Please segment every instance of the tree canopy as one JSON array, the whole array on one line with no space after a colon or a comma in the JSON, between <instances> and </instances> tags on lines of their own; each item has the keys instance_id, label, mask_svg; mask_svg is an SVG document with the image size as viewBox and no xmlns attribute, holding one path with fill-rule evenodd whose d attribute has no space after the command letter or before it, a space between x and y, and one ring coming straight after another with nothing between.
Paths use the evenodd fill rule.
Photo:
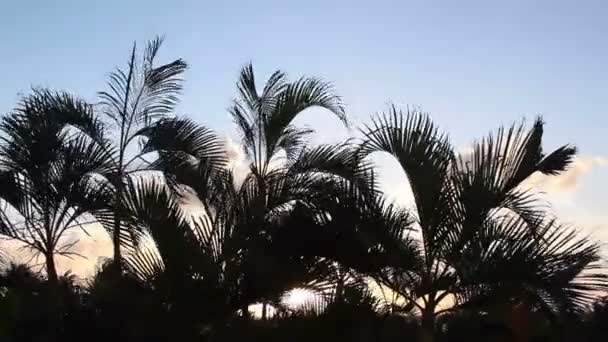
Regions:
<instances>
[{"instance_id":1,"label":"tree canopy","mask_svg":"<svg viewBox=\"0 0 608 342\"><path fill-rule=\"evenodd\" d=\"M223 135L175 111L183 86L186 63L180 58L161 64L156 61L163 39L148 41L140 58L135 43L126 66L109 74L106 87L91 104L71 93L36 88L0 119L0 234L45 260L41 270L32 263L12 264L10 251L3 251L4 270L0 272L0 338L9 341L89 340L230 341L248 338L272 340L424 341L495 340L516 341L557 341L566 337L592 341L605 335L607 275L599 243L560 221L546 200L528 181L535 174L556 178L570 167L578 151L569 143L550 151L543 149L544 121L539 116L530 124L523 122L500 128L472 144L469 152L457 151L449 137L427 113L390 106L386 112L375 115L345 142L315 145L310 142L315 127L300 127L295 120L313 107L351 127L347 107L331 83L316 77L289 78L284 71L275 71L261 84L251 63L244 66L236 83L236 96L227 110L241 139L245 173L237 175ZM115 252L90 279L79 280L72 274L58 274L56 256L76 256L71 231L86 231L93 224L106 228ZM383 189L374 154L389 154L403 171L414 200L412 207L393 202ZM296 289L309 295L298 303L287 303L286 298Z\"/></svg>"}]
</instances>

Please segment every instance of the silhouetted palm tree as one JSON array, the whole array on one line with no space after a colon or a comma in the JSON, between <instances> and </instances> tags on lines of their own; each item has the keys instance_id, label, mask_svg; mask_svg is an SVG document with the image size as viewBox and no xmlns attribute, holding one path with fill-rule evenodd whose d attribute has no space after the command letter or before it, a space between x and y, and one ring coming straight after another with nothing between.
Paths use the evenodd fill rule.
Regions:
<instances>
[{"instance_id":1,"label":"silhouetted palm tree","mask_svg":"<svg viewBox=\"0 0 608 342\"><path fill-rule=\"evenodd\" d=\"M294 120L314 106L347 125L343 103L328 82L306 76L291 82L283 72L276 71L259 88L251 64L244 66L237 83L238 95L228 110L240 133L247 171L240 175L227 153L225 142L213 131L186 118L174 117L186 64L181 58L159 66L155 63L163 39L159 38L148 42L140 59L134 45L126 68L112 72L98 105L92 106L68 94L37 90L21 101L16 109L0 119L0 235L13 239L44 259L47 278L26 266L10 265L0 272L0 340L145 340L212 341L252 339L268 341L351 340L401 341L418 335L422 341L500 340L550 338L594 340L605 336L607 302L601 299L590 312L590 304L608 289L608 278L600 264L599 245L560 224L529 181L532 175L558 176L572 161L577 150L567 144L547 154L542 150L543 122L539 117L528 131L523 123L500 129L461 153L425 114L392 108L363 129L363 142L309 146L312 129L295 126ZM74 275L57 275L56 256L74 256L77 241L69 240L70 233L99 222L111 233L115 258L104 265L84 289L77 285ZM370 155L378 152L391 154L404 170L415 202L412 210L389 201L379 186ZM284 304L284 295L294 288L306 288L317 296L295 309ZM262 320L250 320L249 307L262 302ZM268 304L276 309L268 316Z\"/></svg>"},{"instance_id":2,"label":"silhouetted palm tree","mask_svg":"<svg viewBox=\"0 0 608 342\"><path fill-rule=\"evenodd\" d=\"M239 225L243 227L249 227L251 236L266 236L261 239L268 239L268 222L277 218L278 211L283 211L288 203L304 198L300 192L307 192L307 185L297 184L301 181L307 182L311 180L285 170L285 162L291 162L296 159L303 160L303 151L313 130L294 126L292 121L307 109L314 107L323 108L346 124L346 117L340 97L335 94L330 84L319 79L303 77L294 82L289 82L286 74L276 70L265 83L263 88L259 92L252 64L243 67L237 86L240 95L231 108L230 112L242 138L241 143L249 162L250 173L241 185L241 189L249 189L244 197L247 215ZM325 171L324 158L329 156L317 152L314 161L319 172ZM266 317L266 304L264 300L263 316Z\"/></svg>"},{"instance_id":3,"label":"silhouetted palm tree","mask_svg":"<svg viewBox=\"0 0 608 342\"><path fill-rule=\"evenodd\" d=\"M329 109L344 120L344 115L337 97L329 92L329 85L314 79L302 79L294 83L287 83L283 74L279 72L273 74L261 95L256 93L251 65L243 70L238 86L241 96L232 109L233 116L244 136L243 141L250 163L250 172L238 183L232 170L222 168L218 152L217 140L204 128L189 127L190 149L199 152L184 154L163 154L156 165L165 172L174 191L187 201L194 200L198 207L195 228L184 226L185 231L195 230L195 240L181 238L183 244L197 242L190 248L207 255L204 259L212 260L210 269L196 272L213 272L205 279L222 279L222 286L229 289L225 303L238 303L244 315L252 303L275 301L284 292L295 286L311 286L326 276L334 261L348 261L344 254L365 253L374 245L370 243L357 245L355 249L343 248L337 257L335 250L350 231L351 241L357 233L344 222L342 231L336 229L335 220L327 220L331 216L338 217L338 211L327 207L332 202L335 208L343 208L351 191L363 197L366 192L376 196L369 166L361 162L354 144L324 145L311 148L306 146L306 136L313 131L292 127L291 120L307 107L319 106ZM170 143L176 134L166 134L166 128L157 127L148 142L151 150ZM154 232L150 232L162 258L172 255L185 257L180 253L160 249L180 250L157 241L162 238ZM147 266L142 269L165 269L166 263L154 261L155 267ZM343 209L341 220L357 209L353 203L347 214ZM147 211L132 216L145 221ZM382 205L368 201L370 207L383 210ZM293 223L299 219L311 225L307 227ZM312 229L318 227L317 232L303 230L299 233L297 228ZM165 223L164 226L183 226L173 223ZM186 271L175 272L189 278ZM228 311L233 312L234 306L227 305ZM141 252L133 260L140 260ZM138 207L146 208L143 201ZM319 239L311 241L309 235ZM200 244L209 246L201 250ZM265 307L261 313L265 318ZM384 219L388 216L375 215ZM395 219L401 218L397 213Z\"/></svg>"},{"instance_id":4,"label":"silhouetted palm tree","mask_svg":"<svg viewBox=\"0 0 608 342\"><path fill-rule=\"evenodd\" d=\"M18 241L45 258L46 270L50 283L56 283L57 277L54 255L74 256L72 248L78 241L65 241L66 234L74 229L85 229L87 224L96 222L95 214L100 214L107 208L108 192L92 175L105 172L109 154L98 143L102 136L102 126L94 117L91 106L65 93L54 93L44 90L36 90L32 95L22 100L19 107L0 121L2 136L0 146L0 197L3 206L0 212L0 233Z\"/></svg>"},{"instance_id":5,"label":"silhouetted palm tree","mask_svg":"<svg viewBox=\"0 0 608 342\"><path fill-rule=\"evenodd\" d=\"M293 125L292 121L305 110L312 107L322 107L346 123L346 119L340 98L334 94L329 84L314 78L302 78L294 82L288 82L285 74L279 71L272 74L261 92L258 91L252 66L248 65L242 71L238 83L239 97L229 110L242 136L242 146L248 159L249 170L241 184L235 184L234 176L229 172L222 172L213 176L204 168L193 169L173 160L166 165L165 171L174 175L177 183L185 184L193 190L206 213L214 212L216 216L230 216L228 231L238 235L241 241L247 241L248 247L242 246L245 251L250 251L269 238L269 227L285 212L300 200L310 199L313 182L329 182L326 177L320 176L325 172L349 172L354 175L356 166L348 158L345 146L327 146L309 150L305 147L312 130L299 128ZM216 214L217 208L221 208L221 214Z\"/></svg>"},{"instance_id":6,"label":"silhouetted palm tree","mask_svg":"<svg viewBox=\"0 0 608 342\"><path fill-rule=\"evenodd\" d=\"M522 125L504 129L474 145L472 153L456 155L446 135L440 133L428 116L414 111L404 113L393 107L389 112L376 118L371 126L364 129L365 141L362 146L363 153L386 152L395 157L405 173L414 197L416 218L415 234L405 234L402 240L407 246L417 246L418 257L407 265L399 267L389 267L375 275L380 282L399 293L421 312L423 339L432 340L436 315L441 314L440 303L450 297L455 303L442 310L451 310L471 304L480 305L480 299L491 295L491 303L530 303L551 310L579 308L591 295L589 291L606 287L605 276L593 272L599 259L597 253L598 246L561 227L548 217L545 208L525 182L535 172L547 175L557 175L567 167L575 153L575 148L562 146L550 154L544 154L541 148L543 124L539 118L527 134Z\"/></svg>"},{"instance_id":7,"label":"silhouetted palm tree","mask_svg":"<svg viewBox=\"0 0 608 342\"><path fill-rule=\"evenodd\" d=\"M125 200L125 208L131 212L132 224L139 226L141 230L147 232L151 238L150 245L127 258L127 270L156 292L164 303L170 303L171 310L182 325L179 331L189 336L194 336L201 331L190 329L202 326L213 327L227 319L240 309L256 302L264 294L274 293L268 291L262 292L264 282L248 282L253 287L243 288L243 277L256 272L247 264L258 260L249 260L257 257L266 257L262 254L252 254L242 248L246 245L244 232L234 229L234 217L231 212L220 207L211 209L211 213L201 218L192 217L181 208L179 203L165 186L158 182L151 181L147 183L131 184ZM269 281L276 283L281 279L282 273L273 273ZM243 253L247 253L248 258L244 258ZM226 207L233 204L225 202Z\"/></svg>"},{"instance_id":8,"label":"silhouetted palm tree","mask_svg":"<svg viewBox=\"0 0 608 342\"><path fill-rule=\"evenodd\" d=\"M147 43L141 60L137 57L135 43L126 69L118 69L109 76L107 91L100 92L102 113L109 121L115 132L107 137L115 142L106 146L113 154L111 170L108 174L104 175L114 192L114 218L112 222L106 222L106 228L111 231L114 248L114 259L119 266L121 262L121 246L125 244L132 245L135 241L135 232L122 224L120 199L123 195L125 185L129 178L134 172L152 169L144 156L152 151L144 149L138 151L132 150L137 142L141 142L142 134L149 126L158 121L168 119L178 101L178 96L182 89L182 80L181 76L187 66L181 58L159 66L154 64L162 42L162 38L157 38Z\"/></svg>"},{"instance_id":9,"label":"silhouetted palm tree","mask_svg":"<svg viewBox=\"0 0 608 342\"><path fill-rule=\"evenodd\" d=\"M177 321L184 325L177 330L194 337L200 330L187 330L193 327L207 326L206 331L211 334L239 310L247 310L250 305L264 301L276 303L283 294L294 287L307 287L322 292L340 282L332 282L334 261L349 260L344 254L330 249L340 246L331 226L324 226L328 231L318 230L319 222L307 224L311 211L322 215L322 209L312 211L297 203L290 212L269 213L262 232L249 225L251 214L256 212L257 188L236 186L231 170L216 169L211 180L203 178L195 191L206 194L196 212L189 211L192 207L183 207L179 197L173 197L167 186L149 179L130 183L125 192L124 204L132 221L128 223L149 234L150 239L145 248L127 257L127 270L141 281L144 287L154 289L162 303L171 307ZM269 203L286 198L270 192ZM357 247L361 244L344 240L342 244ZM325 245L321 249L308 243L312 242ZM365 247L355 250L366 254ZM334 293L342 294L343 290L334 289ZM306 204L319 205L315 200ZM347 237L349 232L345 230L342 236ZM313 235L317 241L306 235ZM297 231L302 228L311 230ZM299 220L307 221L295 224Z\"/></svg>"},{"instance_id":10,"label":"silhouetted palm tree","mask_svg":"<svg viewBox=\"0 0 608 342\"><path fill-rule=\"evenodd\" d=\"M201 285L186 287L197 294L189 294L189 300L184 302L192 304L195 296L206 298L204 289L214 290L215 306L208 303L200 308L211 311L197 317L225 316L262 300L277 297L294 286L304 286L315 280L323 269L312 254L304 259L297 249L291 251L288 245L282 245L286 238L279 233L288 229L289 221L285 221L281 211L268 214L264 232L257 230L255 226L250 226L252 214L256 213L258 196L257 187L236 186L231 170L219 169L212 172L202 169L202 164L195 168L188 167L190 174L184 169L180 170L179 179L192 181L192 190L199 194L200 207L194 212L186 213L160 184L143 182L131 185L125 203L132 215L133 223L150 234L158 253L142 251L129 258L130 270L152 284L160 273L167 283L182 287L185 282L205 282L205 286ZM282 193L291 189L273 188L278 190L268 195L268 203L287 205L276 201L291 201L293 194ZM198 178L199 173L206 177Z\"/></svg>"},{"instance_id":11,"label":"silhouetted palm tree","mask_svg":"<svg viewBox=\"0 0 608 342\"><path fill-rule=\"evenodd\" d=\"M314 130L296 127L292 121L305 110L314 107L319 107L325 109L346 124L347 120L341 98L335 94L330 84L319 79L303 77L294 82L289 82L285 73L280 71L275 71L266 82L262 90L258 90L252 65L249 64L242 69L237 86L240 95L234 102L230 112L242 138L241 143L246 154L249 159L251 172L257 177L263 177L272 170L270 164L280 158L289 159L294 159L306 145L309 136Z\"/></svg>"}]
</instances>

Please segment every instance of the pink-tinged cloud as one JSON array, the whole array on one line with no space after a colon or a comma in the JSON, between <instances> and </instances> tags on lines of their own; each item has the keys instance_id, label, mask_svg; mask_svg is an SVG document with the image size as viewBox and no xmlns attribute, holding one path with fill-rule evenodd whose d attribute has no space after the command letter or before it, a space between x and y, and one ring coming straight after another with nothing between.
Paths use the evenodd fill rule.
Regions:
<instances>
[{"instance_id":1,"label":"pink-tinged cloud","mask_svg":"<svg viewBox=\"0 0 608 342\"><path fill-rule=\"evenodd\" d=\"M113 248L111 240L106 230L99 225L90 225L87 229L87 234L81 231L74 231L69 238L72 241L79 240L72 250L80 255L69 258L61 256L57 257L57 265L59 273L64 273L68 271L82 277L88 277L94 274L98 265L105 260L111 257L113 253Z\"/></svg>"},{"instance_id":2,"label":"pink-tinged cloud","mask_svg":"<svg viewBox=\"0 0 608 342\"><path fill-rule=\"evenodd\" d=\"M55 258L58 273L63 274L67 272L73 273L82 278L88 277L94 274L99 263L112 256L112 243L106 231L100 225L87 225L86 233L81 230L74 230L62 240L63 244L78 241L70 251L74 253L71 257L57 256ZM30 249L23 248L23 244L13 240L2 241L1 247L8 262L21 263L26 263L32 267L35 271L44 271L44 258Z\"/></svg>"},{"instance_id":3,"label":"pink-tinged cloud","mask_svg":"<svg viewBox=\"0 0 608 342\"><path fill-rule=\"evenodd\" d=\"M528 184L539 189L544 192L549 196L559 196L572 195L578 189L584 176L596 168L603 168L608 167L608 158L600 157L578 157L573 162L569 169L561 174L556 176L547 176L540 174L533 175L528 182Z\"/></svg>"}]
</instances>

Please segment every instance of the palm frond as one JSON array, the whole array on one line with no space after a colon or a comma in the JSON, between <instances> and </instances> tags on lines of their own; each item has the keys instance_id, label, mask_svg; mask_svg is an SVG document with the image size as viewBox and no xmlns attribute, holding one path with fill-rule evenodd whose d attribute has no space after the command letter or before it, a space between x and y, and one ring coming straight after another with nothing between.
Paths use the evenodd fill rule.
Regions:
<instances>
[{"instance_id":1,"label":"palm frond","mask_svg":"<svg viewBox=\"0 0 608 342\"><path fill-rule=\"evenodd\" d=\"M288 157L294 156L303 145L312 130L294 127L292 123L296 116L306 109L313 107L320 107L328 110L346 124L346 117L341 98L335 94L331 85L319 79L304 77L294 82L288 82L287 77L282 71L275 71L267 81L260 94L257 89L254 72L252 65L248 63L242 70L237 86L239 97L234 102L230 110L233 120L239 129L242 136L243 143L246 154L254 161L253 165L262 173L266 173L268 165L278 152L285 151Z\"/></svg>"},{"instance_id":2,"label":"palm frond","mask_svg":"<svg viewBox=\"0 0 608 342\"><path fill-rule=\"evenodd\" d=\"M13 115L20 115L28 118L32 120L34 116L38 116L38 122L43 122L48 129L52 127L57 131L63 130L67 127L72 127L94 140L100 142L104 140L105 127L103 122L95 116L92 105L66 92L54 92L48 89L42 88L34 88L29 96L23 98L15 110Z\"/></svg>"},{"instance_id":3,"label":"palm frond","mask_svg":"<svg viewBox=\"0 0 608 342\"><path fill-rule=\"evenodd\" d=\"M261 111L264 113L268 113L272 112L277 103L277 95L284 91L288 84L287 75L283 72L277 69L270 77L266 82L263 89L261 96Z\"/></svg>"},{"instance_id":4,"label":"palm frond","mask_svg":"<svg viewBox=\"0 0 608 342\"><path fill-rule=\"evenodd\" d=\"M121 129L121 134L127 137L131 137L132 129L138 125L149 123L152 119L160 118L171 113L178 101L178 96L183 88L181 76L188 66L181 58L159 66L154 65L156 57L162 43L162 38L158 37L148 43L141 61L138 60L136 53L136 44L134 44L126 69L118 69L109 75L108 90L100 92L99 96L101 100L100 104L103 108L103 112Z\"/></svg>"},{"instance_id":5,"label":"palm frond","mask_svg":"<svg viewBox=\"0 0 608 342\"><path fill-rule=\"evenodd\" d=\"M300 150L298 154L287 162L286 167L287 177L294 180L294 185L297 184L296 180L303 180L299 187L316 187L311 183L321 179L321 187L338 179L346 180L361 187L361 190L376 191L376 180L372 165L368 160L361 158L357 146L349 142L344 142L346 143L321 145L310 148L304 148Z\"/></svg>"},{"instance_id":6,"label":"palm frond","mask_svg":"<svg viewBox=\"0 0 608 342\"><path fill-rule=\"evenodd\" d=\"M271 112L266 114L263 123L263 130L265 138L266 148L266 153L270 156L274 154L278 144L283 137L283 134L297 116L305 110L314 107L320 107L327 110L334 115L345 124L347 124L347 120L343 104L341 98L335 94L332 85L317 78L307 78L303 77L295 82L287 84L281 92L276 95L276 102L273 107Z\"/></svg>"},{"instance_id":7,"label":"palm frond","mask_svg":"<svg viewBox=\"0 0 608 342\"><path fill-rule=\"evenodd\" d=\"M559 174L568 168L577 152L576 148L572 146L566 145L557 149L548 155L544 156L537 166L538 171L544 174L554 176Z\"/></svg>"},{"instance_id":8,"label":"palm frond","mask_svg":"<svg viewBox=\"0 0 608 342\"><path fill-rule=\"evenodd\" d=\"M56 275L53 263L48 261L56 254L70 256L75 254L72 249L78 241L65 242L67 231L77 228L83 229L90 224L97 223L93 214L98 210L107 210L111 197L103 183L97 181L93 175L109 172L108 164L113 152L106 149L103 126L94 115L90 105L66 93L57 93L40 89L24 99L16 109L0 121L2 133L0 152L3 191L0 195L3 201L1 232L21 242L46 258L49 277Z\"/></svg>"},{"instance_id":9,"label":"palm frond","mask_svg":"<svg viewBox=\"0 0 608 342\"><path fill-rule=\"evenodd\" d=\"M506 193L514 189L530 176L537 171L554 176L567 168L576 152L575 148L567 145L563 146L546 156L542 150L543 122L541 118L537 118L532 128L526 133L524 124L513 125L507 129L501 127L496 134L492 134L481 141L474 144L473 153L468 160L460 160L459 172L466 173L474 179L481 178L485 180L487 187L499 192Z\"/></svg>"},{"instance_id":10,"label":"palm frond","mask_svg":"<svg viewBox=\"0 0 608 342\"><path fill-rule=\"evenodd\" d=\"M543 155L541 146L543 130L543 121L538 117L530 131L526 133L524 124L513 125L507 129L503 128L479 142L475 143L471 154L460 155L454 165L452 175L460 205L453 216L458 218L451 224L461 228L454 250L458 250L462 245L483 223L489 217L506 210L519 216L530 223L529 227L535 227L535 222L544 215L548 205L539 199L533 191L521 189L520 184L531 175L538 171L551 175L557 174L566 168L576 150L568 146L561 147L547 157Z\"/></svg>"},{"instance_id":11,"label":"palm frond","mask_svg":"<svg viewBox=\"0 0 608 342\"><path fill-rule=\"evenodd\" d=\"M289 126L284 130L283 134L280 139L277 143L277 147L285 152L287 160L291 160L297 157L298 153L305 147L308 142L308 138L310 134L314 132L312 129L306 129L298 128L293 126Z\"/></svg>"},{"instance_id":12,"label":"palm frond","mask_svg":"<svg viewBox=\"0 0 608 342\"><path fill-rule=\"evenodd\" d=\"M159 153L159 159L156 164L166 166L175 165L179 166L183 162L195 164L204 164L211 168L215 168L222 167L226 162L226 160L223 141L213 132L209 129L199 125L188 119L164 119L157 122L140 130L137 135L147 138L147 140L141 149L142 154L154 152Z\"/></svg>"},{"instance_id":13,"label":"palm frond","mask_svg":"<svg viewBox=\"0 0 608 342\"><path fill-rule=\"evenodd\" d=\"M442 242L437 239L438 231L446 227L445 217L450 217L443 212L454 208L449 183L450 167L454 158L452 149L447 137L441 133L428 116L415 110L408 110L404 112L392 106L387 113L378 115L374 120L371 126L366 126L362 131L364 138L361 148L361 153L368 155L375 152L385 152L391 154L399 163L407 176L414 198L425 247L429 253L438 253L439 246Z\"/></svg>"},{"instance_id":14,"label":"palm frond","mask_svg":"<svg viewBox=\"0 0 608 342\"><path fill-rule=\"evenodd\" d=\"M258 92L256 87L255 76L253 68L253 65L250 63L242 68L239 79L237 84L237 88L239 92L239 97L242 102L247 106L248 110L252 112L256 112L260 110L260 100Z\"/></svg>"},{"instance_id":15,"label":"palm frond","mask_svg":"<svg viewBox=\"0 0 608 342\"><path fill-rule=\"evenodd\" d=\"M129 181L125 194L124 205L126 212L124 216L126 221L142 234L149 235L151 239L156 245L159 255L167 271L185 277L193 274L192 266L205 261L201 243L192 228L187 221L185 215L177 202L167 187L158 181L141 179L139 182Z\"/></svg>"},{"instance_id":16,"label":"palm frond","mask_svg":"<svg viewBox=\"0 0 608 342\"><path fill-rule=\"evenodd\" d=\"M327 300L321 296L315 296L311 298L304 301L296 306L294 311L295 315L300 315L308 317L312 317L321 316L326 311L329 304Z\"/></svg>"},{"instance_id":17,"label":"palm frond","mask_svg":"<svg viewBox=\"0 0 608 342\"><path fill-rule=\"evenodd\" d=\"M481 244L478 252L469 254L470 258L463 258L460 265L457 269L464 289L468 289L459 297L462 302L482 302L491 297L494 302L516 298L549 308L554 313L582 310L587 306L598 291L605 291L608 285L608 276L597 271L599 266L598 245L579 235L575 230L558 225L553 221L537 221L538 228L529 228L530 223L518 217L504 218L485 225L484 234L478 240ZM478 261L472 258L483 257Z\"/></svg>"},{"instance_id":18,"label":"palm frond","mask_svg":"<svg viewBox=\"0 0 608 342\"><path fill-rule=\"evenodd\" d=\"M153 284L155 280L159 278L165 268L164 263L158 252L149 247L142 247L126 256L124 261L127 271L141 281L149 284Z\"/></svg>"},{"instance_id":19,"label":"palm frond","mask_svg":"<svg viewBox=\"0 0 608 342\"><path fill-rule=\"evenodd\" d=\"M229 110L230 115L231 114L234 123L238 128L241 135L241 139L243 143L244 151L248 157L255 160L258 152L255 147L256 145L256 139L260 139L256 128L255 122L250 121L247 117L248 116L247 112L240 103L235 101L233 105Z\"/></svg>"}]
</instances>

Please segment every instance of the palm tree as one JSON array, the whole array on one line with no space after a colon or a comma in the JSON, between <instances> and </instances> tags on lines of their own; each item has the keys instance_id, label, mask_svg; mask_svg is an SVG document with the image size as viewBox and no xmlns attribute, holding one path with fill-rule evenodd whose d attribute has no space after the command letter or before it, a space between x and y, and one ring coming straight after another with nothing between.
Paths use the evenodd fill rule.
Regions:
<instances>
[{"instance_id":1,"label":"palm tree","mask_svg":"<svg viewBox=\"0 0 608 342\"><path fill-rule=\"evenodd\" d=\"M189 189L196 194L200 207L192 213L180 206L183 197L174 197L159 183L150 182L132 183L129 187L124 202L133 224L148 234L154 247L131 255L128 259L128 270L148 284L170 284L181 289L184 299L171 298L176 302L197 307L198 315L189 310L187 316L202 319L227 317L239 310L248 310L249 306L264 300L273 301L293 287L314 286L326 273L326 265L310 253L303 255L289 236L292 229L291 221L281 207L292 201L295 196L276 183L268 182L275 191L268 193L268 202L275 205L276 210L265 218L263 232L251 224L259 202L258 188L248 183L236 184L233 172L227 169L209 170L207 164L197 163L174 170L173 181L180 180L173 186L180 187L190 183ZM195 298L206 301L205 305L196 304ZM303 205L296 205L292 212L299 212ZM213 305L207 301L209 297L215 298Z\"/></svg>"},{"instance_id":2,"label":"palm tree","mask_svg":"<svg viewBox=\"0 0 608 342\"><path fill-rule=\"evenodd\" d=\"M114 260L118 266L122 262L121 247L125 243L130 244L134 242L135 232L131 229L123 225L120 215L122 205L119 200L123 197L124 188L128 179L134 172L150 170L150 163L144 158L145 154L155 152L143 149L132 156L128 155L132 146L142 138L144 133L155 121L170 120L168 116L173 110L178 101L178 96L182 89L182 73L186 70L187 64L180 59L158 66L154 64L163 40L158 37L148 43L141 60L137 56L136 44L134 44L126 69L118 69L109 75L108 90L99 93L102 112L116 132L110 136L115 143L111 145L107 143L105 148L113 154L112 163L110 172L104 175L114 192L114 216L113 221L106 224L106 228L111 231L114 250Z\"/></svg>"},{"instance_id":3,"label":"palm tree","mask_svg":"<svg viewBox=\"0 0 608 342\"><path fill-rule=\"evenodd\" d=\"M282 152L284 159L294 159L304 146L313 130L298 127L293 124L293 120L308 108L319 107L327 110L346 125L347 121L341 98L334 93L331 84L316 78L303 77L294 82L288 82L286 73L279 71L275 71L266 82L260 93L257 87L253 67L250 63L242 69L237 85L239 96L230 108L230 112L242 138L241 142L247 157L249 158L251 171L256 177L264 178L271 170L270 164L280 158Z\"/></svg>"},{"instance_id":4,"label":"palm tree","mask_svg":"<svg viewBox=\"0 0 608 342\"><path fill-rule=\"evenodd\" d=\"M336 222L326 219L331 215L338 216L338 211L328 212L328 205L353 191L363 197L364 193L376 194L369 165L361 162L354 144L323 145L311 148L306 146L306 138L313 130L297 128L290 122L305 109L315 106L325 108L345 122L345 117L339 98L331 93L329 85L317 79L303 78L290 84L283 73L275 72L270 78L261 94L257 93L252 66L248 65L243 69L238 85L240 96L231 109L231 114L241 131L250 171L241 182L236 182L234 172L221 166L217 140L202 127L196 128L194 124L188 125L188 134L171 134L166 128L155 124L148 132L148 148L152 150L163 149L169 144L186 145L192 153L163 153L155 165L164 171L166 178L176 194L188 201L194 200L199 206L196 228L208 232L194 235L209 245L205 252L214 263L225 265L221 272L215 273L233 292L231 302L238 302L243 315L247 315L248 306L260 300L263 304L262 317L266 316L266 302L273 302L284 292L294 286L310 286L326 276L332 262L337 261L334 249L340 244L339 232L328 233ZM321 244L306 244L307 236L298 232L291 218L299 217L310 224L307 228L318 227L319 239L327 241L322 249L314 249ZM188 137L189 143L175 143L175 136ZM366 251L369 246L364 247L356 250ZM159 250L160 256L169 255ZM152 235L154 241L160 238Z\"/></svg>"},{"instance_id":5,"label":"palm tree","mask_svg":"<svg viewBox=\"0 0 608 342\"><path fill-rule=\"evenodd\" d=\"M312 261L295 258L257 240L253 249L248 242L246 232L234 222L242 213L237 216L220 208L203 217L190 217L166 186L156 181L142 181L142 183L130 183L123 203L130 213L130 223L146 232L150 238L149 245L126 257L127 271L141 281L144 287L151 288L162 303L171 307L173 319L179 323L178 331L192 337L201 332L197 327L204 326L215 328L239 310L270 296L283 293L304 277L309 276L315 266Z\"/></svg>"},{"instance_id":6,"label":"palm tree","mask_svg":"<svg viewBox=\"0 0 608 342\"><path fill-rule=\"evenodd\" d=\"M581 307L590 295L589 291L606 287L606 276L593 272L598 265L597 245L558 225L550 218L532 190L526 188L526 180L536 172L548 175L557 175L567 167L575 153L575 148L565 145L548 154L544 154L541 148L543 122L538 118L530 131L525 132L523 124L504 129L475 144L471 154L456 155L446 135L439 131L428 116L415 111L402 112L393 106L389 112L375 118L373 124L364 129L365 140L362 146L362 153L386 152L395 157L407 176L414 198L416 220L413 233L403 235L401 240L404 245L414 247L409 255L418 255L398 267L390 266L374 275L379 282L400 294L419 310L422 320L422 339L428 341L432 340L436 316L444 310L454 310L471 305L479 305L481 298L490 299L489 303L496 303L500 300L532 303L550 310ZM440 309L440 303L451 296L455 302L451 308Z\"/></svg>"},{"instance_id":7,"label":"palm tree","mask_svg":"<svg viewBox=\"0 0 608 342\"><path fill-rule=\"evenodd\" d=\"M242 231L237 234L243 234L263 240L271 221L293 201L304 199L310 177L303 177L304 170L298 171L299 175L295 174L296 168L306 166L302 162L291 167L290 163L305 156L310 159L306 167L321 172L330 167L336 169L349 167L350 165L331 165L322 159L334 157L334 163L338 161L337 157L345 159L338 151L327 148L310 151L305 151L307 139L313 130L295 127L292 123L295 118L309 107L322 107L345 123L346 118L340 98L332 92L331 85L316 78L302 78L294 82L288 82L287 77L283 72L277 71L273 73L260 92L257 87L252 65L248 65L243 68L237 86L240 95L229 110L242 136L242 145L248 159L250 173L246 175L243 183L235 187L233 178L225 173L220 176L224 195L233 194L232 198L225 200L233 204L231 215L242 215L234 224ZM209 178L207 174L201 174L201 168L193 176L190 170L164 170L175 175L178 182L187 185L194 190L199 200L207 210L222 204L210 197L209 184L202 179Z\"/></svg>"},{"instance_id":8,"label":"palm tree","mask_svg":"<svg viewBox=\"0 0 608 342\"><path fill-rule=\"evenodd\" d=\"M245 180L242 189L252 188L251 198L247 198L251 219L241 225L251 227L259 232L267 231L265 226L270 214L291 201L298 199L293 192L297 187L300 191L306 189L297 185L297 181L287 179L289 173L279 167L273 170L272 163L280 163L280 158L289 162L302 157L301 153L306 145L308 137L314 130L293 126L293 120L304 111L312 107L319 107L325 109L346 124L346 117L340 97L334 94L331 85L319 79L303 77L294 82L288 82L286 73L275 71L266 82L262 90L258 91L253 68L251 63L243 68L237 85L239 96L229 111L240 132L245 153L250 160L249 166L251 173ZM262 315L266 317L266 301L263 301ZM324 160L317 159L320 167ZM272 196L273 193L280 196Z\"/></svg>"},{"instance_id":9,"label":"palm tree","mask_svg":"<svg viewBox=\"0 0 608 342\"><path fill-rule=\"evenodd\" d=\"M351 232L342 228L343 234L325 219L316 219L323 213L336 215L338 211L322 209L321 197L331 197L322 192L338 186L332 180L305 175L303 160L310 161L309 172L316 172L311 151L328 153L329 147L322 146L317 148L303 151L297 162L291 163L290 177L275 175L267 182L274 191L267 193L267 200L276 210L264 217L263 230L251 225L259 203L258 188L247 182L237 183L231 170L219 168L209 169L209 164L192 161L174 169L169 184L173 186L172 191L163 183L149 179L129 183L125 192L124 207L129 214L127 221L149 237L148 247L126 257L127 271L160 296L164 304L169 302L182 325L178 330L185 332L191 327L203 325L214 328L240 310L244 314L250 305L266 301L276 304L284 293L293 288L304 287L323 292L334 285L335 261L348 263L351 253L334 253L340 244L359 247L355 252L365 253L370 244L339 240ZM357 156L345 146L343 150L332 148L334 155L323 154L323 160L336 166L350 164L348 157ZM199 207L193 212L192 206L183 207L185 184L190 192L196 194ZM279 181L285 183L288 178L292 187L279 186ZM311 196L298 198L305 191ZM318 240L311 241L310 235L315 236ZM297 175L303 179L299 184Z\"/></svg>"},{"instance_id":10,"label":"palm tree","mask_svg":"<svg viewBox=\"0 0 608 342\"><path fill-rule=\"evenodd\" d=\"M105 166L110 156L97 142L102 136L102 125L95 119L90 105L65 93L55 93L45 90L35 90L32 95L23 99L19 107L0 121L0 129L2 133L0 148L0 196L3 206L0 212L0 233L18 241L45 258L46 271L51 285L58 281L54 255L73 256L72 248L78 241L65 241L66 234L75 229L85 229L87 224L96 222L95 214L100 214L107 208L108 194L92 175L107 172Z\"/></svg>"}]
</instances>

